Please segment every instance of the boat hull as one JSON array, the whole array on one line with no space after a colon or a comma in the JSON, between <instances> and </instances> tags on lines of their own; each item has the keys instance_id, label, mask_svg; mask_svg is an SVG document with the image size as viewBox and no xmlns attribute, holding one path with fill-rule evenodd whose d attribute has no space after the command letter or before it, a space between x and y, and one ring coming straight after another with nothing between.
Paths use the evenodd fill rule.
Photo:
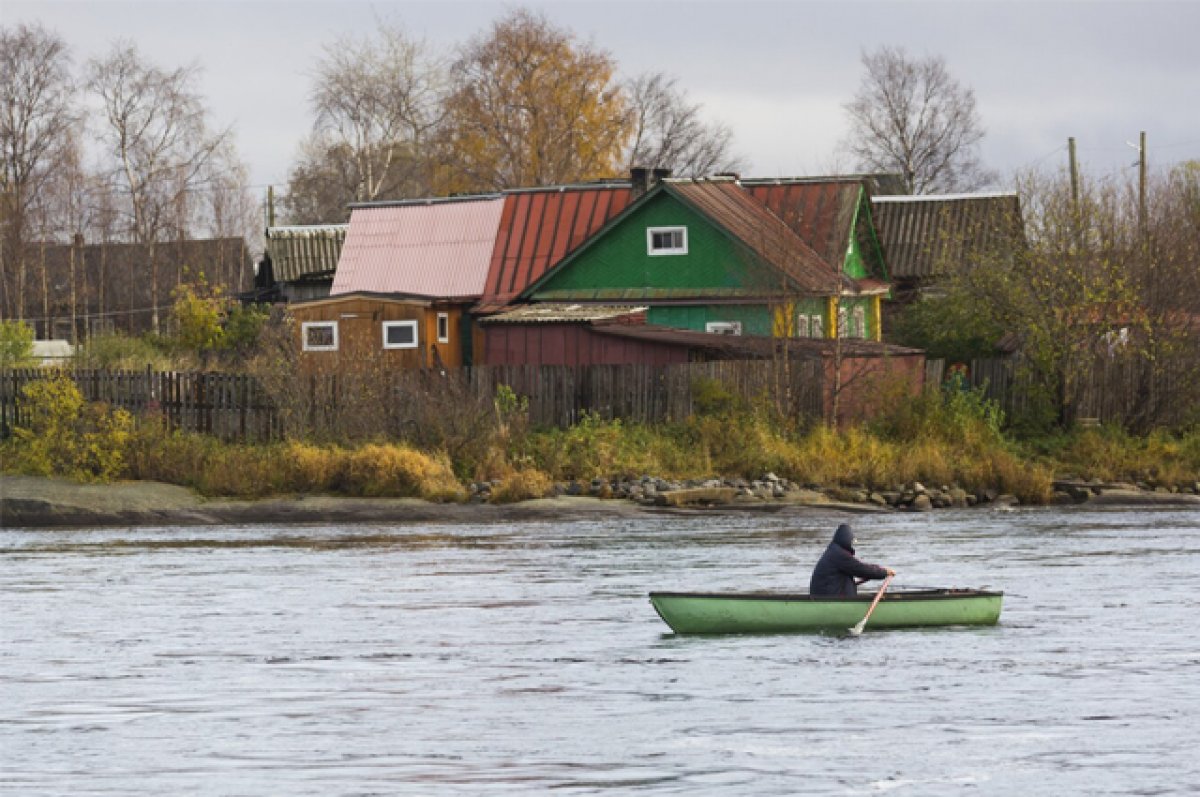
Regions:
<instances>
[{"instance_id":1,"label":"boat hull","mask_svg":"<svg viewBox=\"0 0 1200 797\"><path fill-rule=\"evenodd\" d=\"M710 634L845 631L863 619L874 597L874 592L847 598L813 597L805 593L790 594L764 593L760 594L651 592L650 600L659 616L678 634ZM965 625L995 625L999 620L1003 592L958 589L885 592L867 624L867 630Z\"/></svg>"}]
</instances>

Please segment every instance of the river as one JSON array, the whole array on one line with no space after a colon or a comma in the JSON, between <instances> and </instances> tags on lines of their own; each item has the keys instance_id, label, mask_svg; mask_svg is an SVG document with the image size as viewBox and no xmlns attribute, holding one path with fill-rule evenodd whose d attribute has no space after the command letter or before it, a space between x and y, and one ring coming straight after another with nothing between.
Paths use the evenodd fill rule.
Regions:
<instances>
[{"instance_id":1,"label":"river","mask_svg":"<svg viewBox=\"0 0 1200 797\"><path fill-rule=\"evenodd\" d=\"M1093 509L954 510L853 517L863 558L896 568L898 585L987 586L1007 592L1000 624L996 627L869 632L858 638L839 635L681 637L672 635L645 599L649 589L806 589L809 570L842 516L826 513L714 515L512 525L235 527L0 530L0 795L295 795L616 793L710 795L1195 794L1200 775L1200 511Z\"/></svg>"}]
</instances>

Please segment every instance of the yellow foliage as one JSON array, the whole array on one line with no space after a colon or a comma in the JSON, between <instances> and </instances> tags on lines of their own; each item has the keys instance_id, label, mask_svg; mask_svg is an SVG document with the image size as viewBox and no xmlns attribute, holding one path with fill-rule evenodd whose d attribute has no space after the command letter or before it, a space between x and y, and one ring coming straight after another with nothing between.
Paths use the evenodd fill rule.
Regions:
<instances>
[{"instance_id":1,"label":"yellow foliage","mask_svg":"<svg viewBox=\"0 0 1200 797\"><path fill-rule=\"evenodd\" d=\"M514 471L502 480L499 485L494 487L490 499L492 503L509 503L526 500L546 497L550 492L553 486L553 482L545 472L535 468L525 468Z\"/></svg>"},{"instance_id":2,"label":"yellow foliage","mask_svg":"<svg viewBox=\"0 0 1200 797\"><path fill-rule=\"evenodd\" d=\"M402 445L368 444L350 453L347 457L344 488L351 494L367 496L385 496L420 497L432 500L458 500L464 497L465 491L454 475L449 463L445 457L423 453Z\"/></svg>"}]
</instances>

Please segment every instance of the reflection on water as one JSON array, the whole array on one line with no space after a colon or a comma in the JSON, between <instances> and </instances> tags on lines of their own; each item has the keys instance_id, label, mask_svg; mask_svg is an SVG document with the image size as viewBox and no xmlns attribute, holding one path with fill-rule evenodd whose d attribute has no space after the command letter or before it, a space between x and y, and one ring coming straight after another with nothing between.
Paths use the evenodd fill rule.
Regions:
<instances>
[{"instance_id":1,"label":"reflection on water","mask_svg":"<svg viewBox=\"0 0 1200 797\"><path fill-rule=\"evenodd\" d=\"M830 515L699 517L493 526L251 527L0 532L0 794L315 794L626 792L677 794L1184 794L1200 782L1194 747L1200 727L1200 512L1039 510L870 516L856 519L861 555L899 570L899 586L992 586L1008 593L999 627L915 630L844 636L675 637L645 600L648 590L798 589L840 518Z\"/></svg>"}]
</instances>

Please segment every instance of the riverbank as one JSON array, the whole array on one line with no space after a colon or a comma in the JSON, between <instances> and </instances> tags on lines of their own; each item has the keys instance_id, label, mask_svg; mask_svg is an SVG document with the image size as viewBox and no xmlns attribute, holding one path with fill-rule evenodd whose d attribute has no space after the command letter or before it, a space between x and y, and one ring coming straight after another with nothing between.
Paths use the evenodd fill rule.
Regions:
<instances>
[{"instance_id":1,"label":"riverbank","mask_svg":"<svg viewBox=\"0 0 1200 797\"><path fill-rule=\"evenodd\" d=\"M933 510L943 507L1007 508L1020 503L1010 495L968 499L916 485L910 505L890 505L882 495L842 488L817 490L779 480L761 480L736 488L703 483L699 485L654 480L634 496L614 494L609 483L583 486L557 485L555 497L503 504L485 502L476 488L474 501L440 503L408 498L362 498L321 495L297 495L248 500L203 497L187 488L151 481L130 481L99 485L49 478L0 475L0 527L29 527L34 528L169 525L347 523L471 523L570 520L594 517L645 517L657 514L802 510L809 509L852 513ZM1200 494L1141 489L1134 484L1064 481L1057 483L1060 504L1100 506L1193 506L1200 509Z\"/></svg>"}]
</instances>

